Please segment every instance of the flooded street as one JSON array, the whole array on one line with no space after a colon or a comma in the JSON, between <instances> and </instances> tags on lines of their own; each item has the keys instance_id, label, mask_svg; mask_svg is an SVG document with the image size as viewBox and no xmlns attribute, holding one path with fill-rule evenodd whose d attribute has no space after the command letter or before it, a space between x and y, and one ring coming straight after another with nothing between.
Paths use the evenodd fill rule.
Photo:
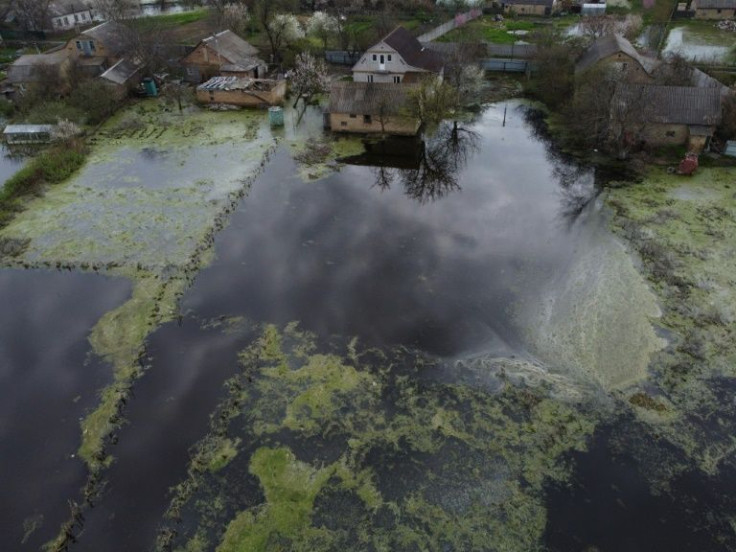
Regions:
<instances>
[{"instance_id":1,"label":"flooded street","mask_svg":"<svg viewBox=\"0 0 736 552\"><path fill-rule=\"evenodd\" d=\"M2 475L14 478L0 505L15 550L35 550L53 538L85 483L85 466L77 456L81 425L94 418L95 395L114 379L133 387L120 410L125 420L84 461L105 480L101 495L86 506L69 549L83 551L435 550L439 551L675 549L727 551L736 503L717 494L718 476L697 471L692 450L670 438L656 408L662 399L652 379L652 362L672 345L657 326L662 307L628 249L610 230L611 216L601 195L602 176L557 154L541 136L529 107L513 102L487 106L473 121L445 125L423 143L406 140L363 148L350 141L330 143L342 162L304 165L299 131L269 131L256 115L194 114L179 138L175 125L164 133L109 124L87 167L65 188L39 201L39 208L22 214L5 235L30 239L18 262L103 267L132 281L79 272L0 271L0 292L13 307L0 315L3 332ZM164 136L157 147L134 143L137 135ZM736 415L725 407L718 411L725 429ZM653 405L650 412L632 414L633 404ZM132 362L142 368L132 376L123 369ZM312 135L319 118L305 124ZM698 515L687 514L699 500Z\"/></svg>"}]
</instances>

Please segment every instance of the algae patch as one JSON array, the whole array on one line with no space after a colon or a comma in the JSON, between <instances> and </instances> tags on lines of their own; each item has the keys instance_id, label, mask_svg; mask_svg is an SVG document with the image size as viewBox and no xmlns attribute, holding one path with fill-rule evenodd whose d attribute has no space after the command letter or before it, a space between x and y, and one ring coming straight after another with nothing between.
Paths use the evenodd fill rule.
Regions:
<instances>
[{"instance_id":1,"label":"algae patch","mask_svg":"<svg viewBox=\"0 0 736 552\"><path fill-rule=\"evenodd\" d=\"M520 367L518 379L497 374L502 387L482 385L467 378L469 363L445 364L403 348L389 351L363 350L353 341L327 347L292 324L282 330L268 324L240 355L242 373L226 384L230 394L212 418L212 430L196 448L204 451L212 438L239 439L238 453L216 477L200 468L204 462L195 455L188 480L179 484L158 547L182 546L203 532L208 542L220 542L218 550L329 550L362 547L390 550L422 549L427 550L529 550L537 547L546 523L543 489L546 480L565 480L569 473L566 453L584 449L595 424L595 415L583 404L552 398L549 386L536 383ZM179 519L198 520L196 524L177 525ZM212 509L212 504L230 505Z\"/></svg>"},{"instance_id":2,"label":"algae patch","mask_svg":"<svg viewBox=\"0 0 736 552\"><path fill-rule=\"evenodd\" d=\"M654 169L641 183L608 191L608 203L615 210L614 229L626 239L641 258L644 271L659 296L663 309L661 324L671 332L673 346L658 355L650 383L657 391L656 404L637 394L635 413L645 423L656 424L656 432L679 449L702 470L709 474L717 473L720 464L736 450L729 428L733 427L736 414L731 400L722 398L733 385L736 374L736 337L734 322L736 318L736 258L734 247L736 240L736 199L732 169L702 168L691 178L686 179Z\"/></svg>"}]
</instances>

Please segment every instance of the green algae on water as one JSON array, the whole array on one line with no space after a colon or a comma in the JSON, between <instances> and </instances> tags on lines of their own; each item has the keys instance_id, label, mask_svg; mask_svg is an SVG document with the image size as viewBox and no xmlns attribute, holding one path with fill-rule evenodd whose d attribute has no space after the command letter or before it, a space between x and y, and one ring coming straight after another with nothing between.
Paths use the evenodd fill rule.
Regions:
<instances>
[{"instance_id":1,"label":"green algae on water","mask_svg":"<svg viewBox=\"0 0 736 552\"><path fill-rule=\"evenodd\" d=\"M190 468L190 483L180 483L174 518L199 519L198 526L181 527L181 545L203 530L222 550L330 550L372 547L381 550L535 550L546 524L543 487L546 481L567 479L571 470L565 459L570 450L584 450L597 418L579 400L571 402L554 398L545 385L526 386L524 378L506 380L502 388L475 385L457 376L452 384L425 379L433 372L443 370L443 382L451 372L467 370L462 364L448 365L403 348L384 352L359 348L355 340L347 340L342 347L325 346L293 324L283 329L268 324L241 354L242 375L228 383L227 420L209 435L227 435L227 439L240 439L237 454L215 478ZM256 479L260 494L243 475L244 471ZM231 510L209 508L212 503L231 504ZM237 414L230 407L239 404Z\"/></svg>"}]
</instances>

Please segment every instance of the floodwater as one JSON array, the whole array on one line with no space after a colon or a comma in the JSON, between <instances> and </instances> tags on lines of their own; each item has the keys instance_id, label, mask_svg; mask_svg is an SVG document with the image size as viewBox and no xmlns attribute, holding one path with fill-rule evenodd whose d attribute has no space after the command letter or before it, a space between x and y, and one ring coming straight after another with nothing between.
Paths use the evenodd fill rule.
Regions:
<instances>
[{"instance_id":1,"label":"floodwater","mask_svg":"<svg viewBox=\"0 0 736 552\"><path fill-rule=\"evenodd\" d=\"M545 374L536 336L530 336L521 307L546 302L551 283L577 268L579 259L608 244L611 236L599 232L605 219L596 200L595 171L572 165L551 154L526 121L524 109L511 104L504 124L504 105L490 106L476 122L465 125L456 136L447 128L425 145L408 144L403 148L415 157L353 157L340 171L320 180L305 183L285 147L278 151L215 241L216 261L201 272L181 303L182 318L159 329L149 340L150 371L139 383L125 416L130 422L120 431L105 497L87 515L78 550L144 550L153 543L172 495L169 490L186 478L191 447L208 432L209 416L225 396L222 382L238 373L238 353L250 345L264 323L282 327L297 320L300 328L316 335L324 351L356 335L362 348L390 351L399 346L413 352L395 364L412 375L410 364L422 357L445 367L420 377L441 380L449 389L462 378L482 382L490 400L504 386L498 372L482 373L486 359L509 359L508 377L516 377L514 361L523 380L550 378L570 390L598 384L596 379L562 370L555 376ZM332 462L341 449L332 441L304 437L273 440ZM380 453L373 452L370 463L386 494L411 492L383 469ZM253 477L243 476L234 487L245 493L239 504L255 504L263 498ZM501 488L513 478L513 468L498 459L488 477L499 480ZM462 374L447 367L458 361ZM402 466L411 456L396 459Z\"/></svg>"},{"instance_id":2,"label":"floodwater","mask_svg":"<svg viewBox=\"0 0 736 552\"><path fill-rule=\"evenodd\" d=\"M37 550L45 542L55 537L61 523L68 515L67 499L75 499L86 478L84 464L73 457L79 444L79 418L97 402L96 392L110 381L110 367L91 355L87 335L100 317L126 300L130 292L129 282L91 274L14 270L0 270L0 296L3 307L0 312L0 468L3 490L0 494L0 532L7 550Z\"/></svg>"},{"instance_id":3,"label":"floodwater","mask_svg":"<svg viewBox=\"0 0 736 552\"><path fill-rule=\"evenodd\" d=\"M26 157L10 151L6 145L2 144L0 147L0 187L1 189L3 184L26 164Z\"/></svg>"},{"instance_id":4,"label":"floodwater","mask_svg":"<svg viewBox=\"0 0 736 552\"><path fill-rule=\"evenodd\" d=\"M656 498L644 467L626 457L614 457L622 443L647 441L648 433L626 418L611 414L616 392L645 378L650 354L665 345L652 329L657 304L620 243L611 236L599 194L600 174L557 155L538 134L526 107L513 103L487 106L477 119L454 129L448 124L424 144L408 140L371 148L373 153L344 159L345 165L322 179L308 181L282 144L214 240L215 260L199 273L181 301L179 317L151 334L146 345L147 370L135 387L114 445L104 493L90 510L71 550L116 552L157 549L220 550L531 550L543 543L553 550L638 550L631 542L669 549L718 550L704 526L724 531L735 505L714 499L714 485L684 471L671 496ZM18 473L14 487L4 495L3 520L15 544L42 514L45 523L25 543L29 551L50 538L85 479L81 464L70 459L78 444L78 418L110 375L90 358L91 379L56 384L33 401L62 394L62 405L23 435L48 436L48 427L65 423L43 455L72 468L48 468L16 459L1 473ZM42 336L32 342L64 366L83 366L89 349L85 339L96 319L125 300L129 287L92 275L30 273L28 288L16 287L26 273L10 271L16 297L55 298L33 327L6 326L20 336ZM121 148L118 167L157 188L174 186L178 174L164 180L160 171L180 164L173 154L140 157ZM27 407L8 402L11 433L2 446L24 442L19 429ZM209 472L196 471L193 460L208 442L216 445ZM51 496L42 506L21 501L28 481ZM685 498L711 500L699 515L688 518ZM68 277L69 293L53 294L58 282L31 279ZM623 540L621 527L633 519L638 523L629 541ZM684 463L681 453L661 446L660 455ZM33 477L38 473L63 473L65 480ZM604 526L588 523L594 512L610 522ZM642 519L664 516L667 521L651 527ZM237 172L223 165L210 178ZM16 365L47 366L31 357ZM681 534L696 531L697 538L682 541ZM53 326L63 312L63 332ZM58 352L73 346L76 357ZM36 451L27 444L24 459Z\"/></svg>"},{"instance_id":5,"label":"floodwater","mask_svg":"<svg viewBox=\"0 0 736 552\"><path fill-rule=\"evenodd\" d=\"M734 55L734 43L736 39L734 33L719 31L715 28L707 27L680 26L671 28L662 54L678 54L689 60L704 63L725 63Z\"/></svg>"}]
</instances>

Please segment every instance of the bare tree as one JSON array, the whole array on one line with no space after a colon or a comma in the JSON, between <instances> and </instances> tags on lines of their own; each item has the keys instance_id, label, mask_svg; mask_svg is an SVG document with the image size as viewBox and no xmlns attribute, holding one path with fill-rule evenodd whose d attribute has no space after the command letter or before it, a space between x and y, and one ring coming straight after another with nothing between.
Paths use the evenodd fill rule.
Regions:
<instances>
[{"instance_id":1,"label":"bare tree","mask_svg":"<svg viewBox=\"0 0 736 552\"><path fill-rule=\"evenodd\" d=\"M612 149L616 152L618 159L626 159L633 148L640 147L644 140L644 132L649 122L650 105L647 96L648 87L644 85L634 85L618 84L611 100L609 138Z\"/></svg>"},{"instance_id":2,"label":"bare tree","mask_svg":"<svg viewBox=\"0 0 736 552\"><path fill-rule=\"evenodd\" d=\"M118 21L130 17L139 7L137 0L94 0L92 5L97 12L105 19L109 21Z\"/></svg>"},{"instance_id":3,"label":"bare tree","mask_svg":"<svg viewBox=\"0 0 736 552\"><path fill-rule=\"evenodd\" d=\"M14 0L12 6L15 11L18 20L23 28L27 31L42 31L47 25L48 12L50 0Z\"/></svg>"}]
</instances>

